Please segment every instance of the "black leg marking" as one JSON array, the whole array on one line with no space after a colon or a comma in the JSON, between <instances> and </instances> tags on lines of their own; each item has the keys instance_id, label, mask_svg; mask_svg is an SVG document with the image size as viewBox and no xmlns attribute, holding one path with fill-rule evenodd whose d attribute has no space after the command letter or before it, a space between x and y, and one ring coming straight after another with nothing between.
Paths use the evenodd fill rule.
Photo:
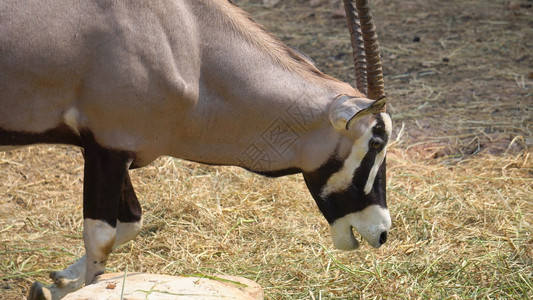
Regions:
<instances>
[{"instance_id":1,"label":"black leg marking","mask_svg":"<svg viewBox=\"0 0 533 300\"><path fill-rule=\"evenodd\" d=\"M115 228L121 200L123 195L123 185L129 185L130 189L127 189L125 193L127 199L134 195L127 171L134 156L130 152L106 149L97 144L91 133L85 133L83 141L85 164L84 176L83 205L83 211L84 219L102 220ZM128 178L128 183L126 184L126 178Z\"/></svg>"},{"instance_id":2,"label":"black leg marking","mask_svg":"<svg viewBox=\"0 0 533 300\"><path fill-rule=\"evenodd\" d=\"M89 132L82 133L85 160L83 201L84 229L83 234L86 253L86 263L85 284L91 284L96 276L104 272L107 259L116 242L117 232L117 221L121 200L123 196L123 188L127 175L128 170L133 159L133 154L125 151L120 151L104 148L97 143L93 135ZM127 190L125 199L131 198L131 190Z\"/></svg>"},{"instance_id":3,"label":"black leg marking","mask_svg":"<svg viewBox=\"0 0 533 300\"><path fill-rule=\"evenodd\" d=\"M141 220L142 210L139 202L131 182L130 176L127 172L125 178L122 188L122 194L121 199L119 204L118 219L119 221L124 223L137 222Z\"/></svg>"}]
</instances>

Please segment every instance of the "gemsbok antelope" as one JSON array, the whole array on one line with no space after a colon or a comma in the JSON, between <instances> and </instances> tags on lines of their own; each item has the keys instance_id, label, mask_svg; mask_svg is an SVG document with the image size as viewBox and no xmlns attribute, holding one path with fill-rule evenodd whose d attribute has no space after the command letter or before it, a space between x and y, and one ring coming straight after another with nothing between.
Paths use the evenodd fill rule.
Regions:
<instances>
[{"instance_id":1,"label":"gemsbok antelope","mask_svg":"<svg viewBox=\"0 0 533 300\"><path fill-rule=\"evenodd\" d=\"M392 128L391 118L386 112L381 62L375 30L367 1L345 1L356 71L356 89L319 71L308 60L289 48L252 20L250 16L229 0L95 0L91 1L35 0L0 0L0 150L38 143L55 143L75 145L83 148L84 164L83 206L85 255L65 270L52 273L53 284L47 287L37 282L32 286L29 299L58 299L92 281L103 272L109 253L117 246L134 238L141 228L141 207L131 184L128 170L145 166L160 156L166 155L206 164L233 165L267 176L280 176L301 172L309 190L329 224L334 246L340 249L356 249L359 245L352 231L354 227L371 246L378 247L385 242L392 222L386 204L385 155Z\"/></svg>"}]
</instances>

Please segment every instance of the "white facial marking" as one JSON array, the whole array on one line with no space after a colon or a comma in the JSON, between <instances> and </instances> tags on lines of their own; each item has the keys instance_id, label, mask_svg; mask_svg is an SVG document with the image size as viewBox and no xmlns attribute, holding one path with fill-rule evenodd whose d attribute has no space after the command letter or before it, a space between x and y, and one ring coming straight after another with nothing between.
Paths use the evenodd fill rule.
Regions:
<instances>
[{"instance_id":1,"label":"white facial marking","mask_svg":"<svg viewBox=\"0 0 533 300\"><path fill-rule=\"evenodd\" d=\"M383 161L386 154L386 147L383 148L383 149L375 158L373 166L369 173L364 189L364 193L367 195L371 192L377 173Z\"/></svg>"},{"instance_id":2,"label":"white facial marking","mask_svg":"<svg viewBox=\"0 0 533 300\"><path fill-rule=\"evenodd\" d=\"M321 196L325 197L329 194L346 190L350 185L353 179L354 172L359 166L368 151L368 142L373 136L372 129L376 124L375 120L367 129L363 135L356 140L348 157L344 162L343 167L337 172L331 175L321 192Z\"/></svg>"},{"instance_id":3,"label":"white facial marking","mask_svg":"<svg viewBox=\"0 0 533 300\"><path fill-rule=\"evenodd\" d=\"M372 205L359 212L351 213L338 219L332 224L330 226L332 237L335 247L342 249L347 249L345 248L339 248L336 243L337 242L341 246L350 246L350 241L355 239L351 230L346 230L346 228L355 228L369 244L376 248L380 247L380 237L383 232L388 232L391 227L391 219L388 209L377 205ZM347 248L351 250L356 248Z\"/></svg>"},{"instance_id":4,"label":"white facial marking","mask_svg":"<svg viewBox=\"0 0 533 300\"><path fill-rule=\"evenodd\" d=\"M76 108L70 107L65 113L63 117L64 119L64 123L72 129L73 129L75 133L79 135L78 121L79 117L79 112Z\"/></svg>"},{"instance_id":5,"label":"white facial marking","mask_svg":"<svg viewBox=\"0 0 533 300\"><path fill-rule=\"evenodd\" d=\"M389 136L389 138L392 132L392 121L390 115L387 113L381 113L380 115L385 125L385 130Z\"/></svg>"},{"instance_id":6,"label":"white facial marking","mask_svg":"<svg viewBox=\"0 0 533 300\"><path fill-rule=\"evenodd\" d=\"M383 149L376 157L372 168L369 174L367 181L365 185L364 192L365 194L369 194L371 191L378 171L386 155L387 144ZM385 126L385 130L388 136L390 137L392 129L392 122L390 116L386 113L382 113L380 114Z\"/></svg>"}]
</instances>

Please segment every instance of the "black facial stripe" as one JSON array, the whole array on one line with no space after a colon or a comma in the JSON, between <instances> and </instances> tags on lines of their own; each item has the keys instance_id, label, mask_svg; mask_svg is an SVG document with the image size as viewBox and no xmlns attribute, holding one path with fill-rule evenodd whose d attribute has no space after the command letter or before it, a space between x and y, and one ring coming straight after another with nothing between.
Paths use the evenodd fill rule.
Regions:
<instances>
[{"instance_id":1,"label":"black facial stripe","mask_svg":"<svg viewBox=\"0 0 533 300\"><path fill-rule=\"evenodd\" d=\"M373 151L369 150L364 157L359 166L354 172L353 177L353 182L356 187L362 191L364 188L368 180L370 171L374 165L378 151Z\"/></svg>"},{"instance_id":2,"label":"black facial stripe","mask_svg":"<svg viewBox=\"0 0 533 300\"><path fill-rule=\"evenodd\" d=\"M377 204L384 208L387 208L386 197L386 157L384 157L383 161L376 175L373 186L373 191L375 192L376 202L375 204Z\"/></svg>"},{"instance_id":3,"label":"black facial stripe","mask_svg":"<svg viewBox=\"0 0 533 300\"><path fill-rule=\"evenodd\" d=\"M389 136L385 128L385 124L381 115L382 114L377 114L376 117L376 124L372 129L373 136L381 138L384 142L385 146L387 144Z\"/></svg>"},{"instance_id":4,"label":"black facial stripe","mask_svg":"<svg viewBox=\"0 0 533 300\"><path fill-rule=\"evenodd\" d=\"M376 123L372 129L373 136L369 143L373 139L381 139L383 143L381 147L374 149L369 146L368 151L365 155L358 168L354 171L354 175L353 180L355 186L362 191L368 181L370 172L376 161L377 156L384 148L387 144L388 140L388 134L385 129L385 124L380 114L376 114Z\"/></svg>"},{"instance_id":5,"label":"black facial stripe","mask_svg":"<svg viewBox=\"0 0 533 300\"><path fill-rule=\"evenodd\" d=\"M338 219L351 213L358 212L363 210L371 205L379 205L380 207L387 208L385 196L386 180L386 164L384 158L375 176L372 188L369 194L364 194L364 189L367 183L370 172L374 166L376 158L383 151L387 144L389 138L384 121L380 113L375 116L375 123L371 130L372 134L372 138L382 140L382 146L376 149L369 147L359 166L354 172L351 183L346 190L331 193L327 195L321 195L322 190L327 183L331 176L341 170L344 164L344 161L335 156L331 156L329 160L317 170L313 172L303 174L307 186L325 218L331 224Z\"/></svg>"},{"instance_id":6,"label":"black facial stripe","mask_svg":"<svg viewBox=\"0 0 533 300\"><path fill-rule=\"evenodd\" d=\"M378 205L383 208L387 208L386 201L386 163L385 158L376 175L372 190L369 195L365 195L363 189L366 182L362 184L361 188L354 185L350 185L349 189L345 191L333 193L327 196L327 198L322 205L324 210L321 209L327 221L331 224L336 220L343 217L348 214L361 211L371 205Z\"/></svg>"}]
</instances>

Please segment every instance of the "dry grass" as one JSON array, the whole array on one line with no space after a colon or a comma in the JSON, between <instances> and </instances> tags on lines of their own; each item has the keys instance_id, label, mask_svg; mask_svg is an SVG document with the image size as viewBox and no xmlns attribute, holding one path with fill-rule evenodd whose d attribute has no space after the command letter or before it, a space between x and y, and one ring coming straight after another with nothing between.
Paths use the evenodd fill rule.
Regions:
<instances>
[{"instance_id":1,"label":"dry grass","mask_svg":"<svg viewBox=\"0 0 533 300\"><path fill-rule=\"evenodd\" d=\"M413 161L405 150L394 149L389 156L389 202L393 217L393 227L389 243L375 251L366 244L356 252L343 252L332 249L327 226L298 176L276 179L263 178L234 167L208 167L170 158L162 158L147 168L133 172L133 179L145 211L145 225L139 237L113 253L109 265L110 271L137 271L170 274L223 274L240 275L258 281L270 299L348 298L402 298L527 298L533 296L532 287L533 243L532 228L533 202L532 157L527 154L476 157L451 166L441 162ZM2 294L17 299L34 280L46 280L48 271L64 267L82 254L81 225L81 157L72 148L41 146L1 154L0 162L3 181L1 186L0 261Z\"/></svg>"},{"instance_id":2,"label":"dry grass","mask_svg":"<svg viewBox=\"0 0 533 300\"><path fill-rule=\"evenodd\" d=\"M145 225L139 237L114 252L109 262L109 271L150 272L169 274L226 274L243 276L261 283L268 299L381 299L533 299L533 158L531 154L533 119L531 39L533 30L531 7L509 10L507 1L462 1L412 0L400 1L374 1L385 65L386 84L395 121L395 141L388 157L388 200L394 222L389 243L376 251L364 243L360 250L349 252L333 250L326 224L298 175L269 180L233 167L210 167L164 157L146 168L132 172L132 178L145 212ZM82 165L80 151L71 147L38 146L0 154L0 298L21 299L34 280L47 281L48 271L64 268L83 253L81 234L81 207ZM349 44L343 21L330 17L336 6L325 0L322 5L311 8L307 1L283 0L275 8L265 9L255 1L236 1L289 44L302 50L316 60L320 69L347 81L353 81L349 53Z\"/></svg>"}]
</instances>

